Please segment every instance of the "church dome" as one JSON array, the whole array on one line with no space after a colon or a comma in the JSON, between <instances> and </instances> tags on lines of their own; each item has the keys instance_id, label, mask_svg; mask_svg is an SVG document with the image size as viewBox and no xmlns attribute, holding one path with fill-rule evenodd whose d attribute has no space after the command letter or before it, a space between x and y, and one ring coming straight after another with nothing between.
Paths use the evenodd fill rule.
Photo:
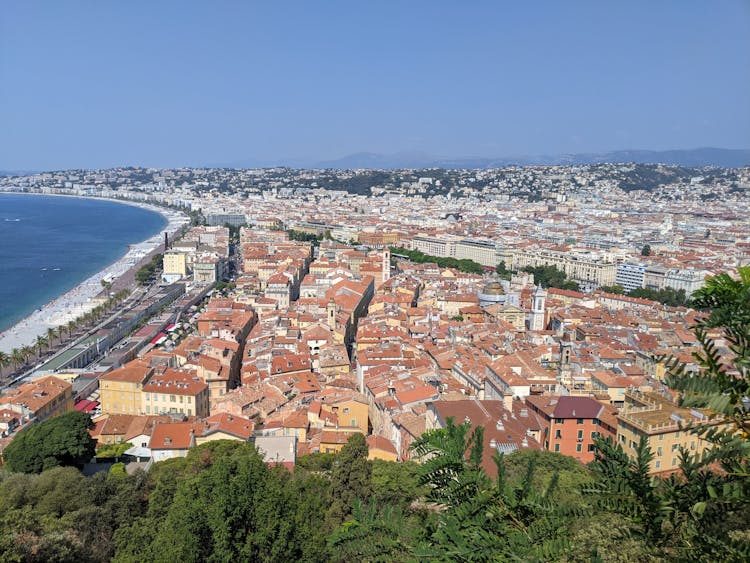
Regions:
<instances>
[{"instance_id":1,"label":"church dome","mask_svg":"<svg viewBox=\"0 0 750 563\"><path fill-rule=\"evenodd\" d=\"M503 295L504 291L500 283L496 281L487 284L483 289L482 294L487 295Z\"/></svg>"}]
</instances>

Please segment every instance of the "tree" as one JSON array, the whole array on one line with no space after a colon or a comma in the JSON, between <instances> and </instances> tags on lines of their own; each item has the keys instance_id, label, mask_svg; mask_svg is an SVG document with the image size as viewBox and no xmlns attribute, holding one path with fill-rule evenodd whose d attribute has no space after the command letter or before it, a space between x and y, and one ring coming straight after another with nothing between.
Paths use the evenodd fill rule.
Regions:
<instances>
[{"instance_id":1,"label":"tree","mask_svg":"<svg viewBox=\"0 0 750 563\"><path fill-rule=\"evenodd\" d=\"M337 456L331 476L331 485L329 491L329 497L330 507L328 511L328 520L331 528L343 521L351 514L355 500L368 501L372 493L372 468L368 458L368 449L364 435L357 433L350 437Z\"/></svg>"},{"instance_id":2,"label":"tree","mask_svg":"<svg viewBox=\"0 0 750 563\"><path fill-rule=\"evenodd\" d=\"M608 293L617 294L624 294L625 292L623 286L616 284L615 285L607 286L601 286L599 289L604 292Z\"/></svg>"},{"instance_id":3,"label":"tree","mask_svg":"<svg viewBox=\"0 0 750 563\"><path fill-rule=\"evenodd\" d=\"M607 507L624 515L643 528L644 537L667 557L678 560L721 561L750 561L750 438L750 292L750 267L739 268L739 280L724 273L709 279L703 288L693 295L694 305L704 311L704 317L692 328L702 350L693 354L699 368L697 373L688 370L683 362L674 358L658 358L667 364L667 384L679 393L679 400L682 407L711 409L724 419L711 417L695 426L684 426L685 431L695 433L711 445L699 455L686 450L680 450L679 474L662 479L651 479L647 468L652 454L643 438L637 449L635 459L629 459L620 448L609 441L597 441L595 470L602 477L590 491L608 503Z\"/></svg>"},{"instance_id":4,"label":"tree","mask_svg":"<svg viewBox=\"0 0 750 563\"><path fill-rule=\"evenodd\" d=\"M392 505L407 510L413 502L425 496L428 491L419 481L419 464L413 461L395 462L376 459L371 461L372 471L373 499L380 505Z\"/></svg>"},{"instance_id":5,"label":"tree","mask_svg":"<svg viewBox=\"0 0 750 563\"><path fill-rule=\"evenodd\" d=\"M11 360L18 370L25 364L26 358L23 349L19 348L14 348L11 353Z\"/></svg>"},{"instance_id":6,"label":"tree","mask_svg":"<svg viewBox=\"0 0 750 563\"><path fill-rule=\"evenodd\" d=\"M389 505L381 506L372 501L368 505L357 499L354 503L351 517L330 536L329 545L333 554L333 560L342 562L357 561L385 562L409 560L415 537L417 536L416 523L408 519L401 509Z\"/></svg>"},{"instance_id":7,"label":"tree","mask_svg":"<svg viewBox=\"0 0 750 563\"><path fill-rule=\"evenodd\" d=\"M51 345L54 339L55 340L58 336L58 331L55 327L51 327L47 329L46 336L49 345Z\"/></svg>"},{"instance_id":8,"label":"tree","mask_svg":"<svg viewBox=\"0 0 750 563\"><path fill-rule=\"evenodd\" d=\"M522 270L534 275L535 282L545 287L549 287L577 291L580 289L578 283L572 280L567 279L565 273L554 266L527 266Z\"/></svg>"},{"instance_id":9,"label":"tree","mask_svg":"<svg viewBox=\"0 0 750 563\"><path fill-rule=\"evenodd\" d=\"M476 495L480 489L488 486L489 480L480 467L483 443L483 427L478 427L472 430L469 421L456 427L453 417L448 417L446 429L437 429L428 431L412 443L411 447L417 459L421 460L420 483L429 487L428 500L445 504L459 504Z\"/></svg>"},{"instance_id":10,"label":"tree","mask_svg":"<svg viewBox=\"0 0 750 563\"><path fill-rule=\"evenodd\" d=\"M78 411L72 411L36 424L31 425L20 431L4 451L4 458L7 465L13 472L38 473L46 469L58 466L68 466L81 467L94 456L95 442L88 431L94 425L88 415Z\"/></svg>"},{"instance_id":11,"label":"tree","mask_svg":"<svg viewBox=\"0 0 750 563\"><path fill-rule=\"evenodd\" d=\"M4 352L0 351L0 373L1 373L8 367L13 363L12 357L8 354Z\"/></svg>"},{"instance_id":12,"label":"tree","mask_svg":"<svg viewBox=\"0 0 750 563\"><path fill-rule=\"evenodd\" d=\"M656 301L672 307L688 306L690 302L684 289L676 290L670 287L665 287L658 290L647 288L636 288L627 294L632 297Z\"/></svg>"},{"instance_id":13,"label":"tree","mask_svg":"<svg viewBox=\"0 0 750 563\"><path fill-rule=\"evenodd\" d=\"M31 346L22 346L21 351L24 359L24 363L28 362L29 358L34 354L34 348Z\"/></svg>"},{"instance_id":14,"label":"tree","mask_svg":"<svg viewBox=\"0 0 750 563\"><path fill-rule=\"evenodd\" d=\"M730 428L703 427L698 430L701 435L714 444L713 455L727 464L726 470L750 478L750 397L750 266L739 268L739 279L735 280L725 273L709 278L703 287L693 294L695 307L705 310L706 316L698 322L693 331L701 347L701 352L693 354L701 370L697 374L689 373L682 361L671 359L667 361L669 386L681 392L681 401L684 406L692 408L707 408L722 414L731 424ZM727 353L723 353L719 346L719 338L726 342ZM711 335L717 331L720 335L718 339Z\"/></svg>"},{"instance_id":15,"label":"tree","mask_svg":"<svg viewBox=\"0 0 750 563\"><path fill-rule=\"evenodd\" d=\"M554 474L546 488L539 490L534 485L537 459L529 457L523 477L515 486L506 479L504 456L496 455L493 460L497 469L497 479L493 482L484 471L481 465L483 453L483 427L472 428L468 421L457 427L450 417L445 429L430 430L412 444L414 452L424 461L420 468L420 480L431 489L426 498L438 503L441 508L437 524L426 531L429 538L415 549L414 554L420 559L449 561L552 560L566 549L566 521L551 499L559 481Z\"/></svg>"},{"instance_id":16,"label":"tree","mask_svg":"<svg viewBox=\"0 0 750 563\"><path fill-rule=\"evenodd\" d=\"M35 345L37 352L37 356L40 356L42 352L42 349L47 346L48 342L48 340L42 335L38 335L35 341Z\"/></svg>"},{"instance_id":17,"label":"tree","mask_svg":"<svg viewBox=\"0 0 750 563\"><path fill-rule=\"evenodd\" d=\"M496 267L496 272L501 279L510 280L512 277L512 272L506 269L506 265L504 261L501 261Z\"/></svg>"},{"instance_id":18,"label":"tree","mask_svg":"<svg viewBox=\"0 0 750 563\"><path fill-rule=\"evenodd\" d=\"M641 252L641 256L645 256L646 257L651 255L651 248L649 244L646 244L642 247Z\"/></svg>"}]
</instances>

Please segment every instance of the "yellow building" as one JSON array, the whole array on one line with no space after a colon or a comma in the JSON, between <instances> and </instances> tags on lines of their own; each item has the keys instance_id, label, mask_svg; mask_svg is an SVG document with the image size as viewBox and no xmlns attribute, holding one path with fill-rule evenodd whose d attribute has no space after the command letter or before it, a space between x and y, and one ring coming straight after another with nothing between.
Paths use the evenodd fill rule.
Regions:
<instances>
[{"instance_id":1,"label":"yellow building","mask_svg":"<svg viewBox=\"0 0 750 563\"><path fill-rule=\"evenodd\" d=\"M166 251L163 257L163 275L166 277L177 279L187 276L188 272L187 261L187 256L184 252L170 251Z\"/></svg>"},{"instance_id":2,"label":"yellow building","mask_svg":"<svg viewBox=\"0 0 750 563\"><path fill-rule=\"evenodd\" d=\"M395 462L398 461L398 453L395 447L391 441L381 436L372 435L367 437L366 440L368 447L368 459L372 460L376 459Z\"/></svg>"},{"instance_id":3,"label":"yellow building","mask_svg":"<svg viewBox=\"0 0 750 563\"><path fill-rule=\"evenodd\" d=\"M366 400L349 399L336 401L329 404L325 401L321 406L321 410L337 414L338 425L344 427L356 428L364 435L368 434L369 419L368 414L369 407Z\"/></svg>"},{"instance_id":4,"label":"yellow building","mask_svg":"<svg viewBox=\"0 0 750 563\"><path fill-rule=\"evenodd\" d=\"M165 368L154 374L148 382L142 387L141 400L141 410L146 414L180 414L184 416L192 416L205 417L209 416L210 409L208 384L198 378L193 370L177 370L170 368Z\"/></svg>"},{"instance_id":5,"label":"yellow building","mask_svg":"<svg viewBox=\"0 0 750 563\"><path fill-rule=\"evenodd\" d=\"M357 431L350 428L339 428L337 429L326 429L321 432L320 452L325 453L338 453L347 444L350 437L358 433Z\"/></svg>"},{"instance_id":6,"label":"yellow building","mask_svg":"<svg viewBox=\"0 0 750 563\"><path fill-rule=\"evenodd\" d=\"M642 436L646 436L654 457L650 465L650 473L672 472L679 468L680 446L694 454L700 454L709 444L693 432L690 428L703 424L720 424L722 419L711 411L704 409L687 409L678 406L668 398L656 392L646 392L629 390L624 394L625 404L618 414L617 442L629 456L633 456Z\"/></svg>"},{"instance_id":7,"label":"yellow building","mask_svg":"<svg viewBox=\"0 0 750 563\"><path fill-rule=\"evenodd\" d=\"M115 370L101 377L99 382L101 410L103 414L142 414L142 402L141 393L143 386L153 373L153 368L149 366L147 362L142 359L136 359Z\"/></svg>"}]
</instances>

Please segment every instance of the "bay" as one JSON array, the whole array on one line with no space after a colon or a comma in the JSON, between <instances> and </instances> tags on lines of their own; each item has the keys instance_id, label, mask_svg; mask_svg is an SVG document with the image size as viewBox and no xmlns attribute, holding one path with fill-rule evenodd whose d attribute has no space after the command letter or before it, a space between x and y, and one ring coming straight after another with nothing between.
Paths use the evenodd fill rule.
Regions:
<instances>
[{"instance_id":1,"label":"bay","mask_svg":"<svg viewBox=\"0 0 750 563\"><path fill-rule=\"evenodd\" d=\"M129 245L140 242L156 234L166 226L167 220L160 214L134 206L105 200L52 196L16 194L0 194L0 331L5 330L46 303L70 290L124 255Z\"/></svg>"}]
</instances>

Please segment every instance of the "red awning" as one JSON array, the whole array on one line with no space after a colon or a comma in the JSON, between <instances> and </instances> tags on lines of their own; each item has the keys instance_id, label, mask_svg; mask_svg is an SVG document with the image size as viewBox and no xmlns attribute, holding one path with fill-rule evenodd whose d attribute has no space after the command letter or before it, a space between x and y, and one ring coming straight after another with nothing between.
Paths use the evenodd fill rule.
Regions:
<instances>
[{"instance_id":1,"label":"red awning","mask_svg":"<svg viewBox=\"0 0 750 563\"><path fill-rule=\"evenodd\" d=\"M150 342L151 344L155 344L161 339L165 337L167 335L163 332L159 332Z\"/></svg>"}]
</instances>

